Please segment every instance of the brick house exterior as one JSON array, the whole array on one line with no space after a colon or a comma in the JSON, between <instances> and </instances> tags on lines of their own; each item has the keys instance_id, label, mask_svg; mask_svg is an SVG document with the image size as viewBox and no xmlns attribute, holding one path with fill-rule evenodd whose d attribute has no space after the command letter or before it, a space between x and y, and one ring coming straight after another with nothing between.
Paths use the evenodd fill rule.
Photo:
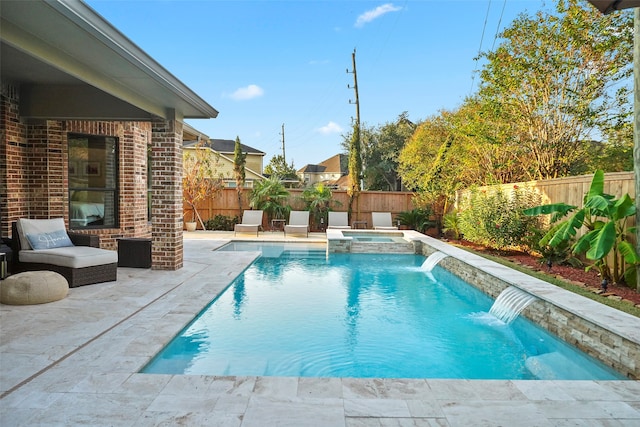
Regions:
<instances>
[{"instance_id":1,"label":"brick house exterior","mask_svg":"<svg viewBox=\"0 0 640 427\"><path fill-rule=\"evenodd\" d=\"M170 270L181 269L183 261L182 232L182 150L184 118L215 118L218 112L174 77L82 2L48 1L34 0L27 2L6 2L0 10L0 27L3 58L0 85L0 230L3 237L11 236L11 223L19 218L64 218L68 226L70 217L69 176L69 134L93 135L111 138L116 142L118 163L109 171L117 180L114 226L96 227L80 231L100 235L101 247L115 250L120 237L150 237L152 241L152 268ZM68 51L74 52L74 62L68 60ZM95 64L95 58L103 59L105 64ZM51 22L50 26L41 25L42 19ZM148 205L149 193L151 197L150 216ZM59 31L62 26L70 31ZM131 79L115 78L122 75Z\"/></svg>"}]
</instances>

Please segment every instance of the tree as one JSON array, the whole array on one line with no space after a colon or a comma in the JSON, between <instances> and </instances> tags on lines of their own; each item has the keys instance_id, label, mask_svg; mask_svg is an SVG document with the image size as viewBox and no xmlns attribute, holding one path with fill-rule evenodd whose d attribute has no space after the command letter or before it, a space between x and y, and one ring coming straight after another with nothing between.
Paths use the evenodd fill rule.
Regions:
<instances>
[{"instance_id":1,"label":"tree","mask_svg":"<svg viewBox=\"0 0 640 427\"><path fill-rule=\"evenodd\" d=\"M262 210L267 214L268 221L274 218L285 218L291 208L286 203L290 194L285 188L278 177L273 176L269 178L255 183L249 197L251 207L255 209Z\"/></svg>"},{"instance_id":2,"label":"tree","mask_svg":"<svg viewBox=\"0 0 640 427\"><path fill-rule=\"evenodd\" d=\"M599 143L593 142L593 147L590 153L595 153L589 158L591 169L601 169L605 172L633 171L634 164L633 157L633 149L634 145L633 138L633 123L627 122L607 129L604 134L605 140Z\"/></svg>"},{"instance_id":3,"label":"tree","mask_svg":"<svg viewBox=\"0 0 640 427\"><path fill-rule=\"evenodd\" d=\"M628 83L632 70L632 14L624 12L603 16L590 6L582 5L576 0L560 0L554 13L540 11L533 17L522 14L501 34L504 40L495 51L483 54L488 61L481 73L480 97L493 104L504 122L512 126L511 137L526 149L525 159L530 160L525 169L532 179L544 179L565 176L583 168L588 155L586 141L592 139L591 134L605 123L629 114Z\"/></svg>"},{"instance_id":4,"label":"tree","mask_svg":"<svg viewBox=\"0 0 640 427\"><path fill-rule=\"evenodd\" d=\"M183 157L183 201L189 205L192 210L192 222L198 219L203 230L206 229L201 217L198 212L197 205L200 201L216 196L222 190L223 186L221 176L217 176L216 167L218 159L218 155L207 148L203 142L196 144L195 149L185 150Z\"/></svg>"},{"instance_id":5,"label":"tree","mask_svg":"<svg viewBox=\"0 0 640 427\"><path fill-rule=\"evenodd\" d=\"M353 132L350 145L349 154L349 186L347 190L349 197L349 203L348 210L350 216L353 208L353 203L358 197L361 190L360 181L362 174L362 162L360 138L360 127L359 122L355 121L353 128Z\"/></svg>"},{"instance_id":6,"label":"tree","mask_svg":"<svg viewBox=\"0 0 640 427\"><path fill-rule=\"evenodd\" d=\"M275 176L282 180L284 179L293 180L298 179L297 173L292 160L291 165L287 164L283 155L274 155L271 159L269 163L264 169L264 173L268 175Z\"/></svg>"},{"instance_id":7,"label":"tree","mask_svg":"<svg viewBox=\"0 0 640 427\"><path fill-rule=\"evenodd\" d=\"M316 183L313 187L309 187L304 190L301 197L305 204L306 208L310 211L313 221L317 228L323 222L327 224L328 211L330 210L332 202L332 193L330 188L321 183Z\"/></svg>"},{"instance_id":8,"label":"tree","mask_svg":"<svg viewBox=\"0 0 640 427\"><path fill-rule=\"evenodd\" d=\"M242 193L246 178L245 166L246 162L246 153L243 153L240 140L237 135L235 142L234 151L234 173L236 185L236 189L238 201L239 211L242 212Z\"/></svg>"},{"instance_id":9,"label":"tree","mask_svg":"<svg viewBox=\"0 0 640 427\"><path fill-rule=\"evenodd\" d=\"M416 125L409 120L407 112L403 112L398 117L395 122L387 122L376 130L375 134L375 138L363 138L366 168L365 175L366 189L373 190L400 191L402 188L402 181L398 172L399 162L399 156L401 151L416 129Z\"/></svg>"}]
</instances>

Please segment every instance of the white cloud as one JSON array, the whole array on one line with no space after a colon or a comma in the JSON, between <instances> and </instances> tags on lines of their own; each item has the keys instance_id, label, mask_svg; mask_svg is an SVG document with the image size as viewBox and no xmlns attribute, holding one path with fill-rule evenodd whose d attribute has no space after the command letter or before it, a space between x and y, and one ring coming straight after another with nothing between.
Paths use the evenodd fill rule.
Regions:
<instances>
[{"instance_id":1,"label":"white cloud","mask_svg":"<svg viewBox=\"0 0 640 427\"><path fill-rule=\"evenodd\" d=\"M388 3L383 5L379 6L360 15L356 20L355 27L362 27L366 24L388 13L398 11L403 8L395 6L391 3Z\"/></svg>"},{"instance_id":2,"label":"white cloud","mask_svg":"<svg viewBox=\"0 0 640 427\"><path fill-rule=\"evenodd\" d=\"M318 132L325 135L331 134L338 133L342 132L343 128L336 123L332 121L331 121L326 125L317 129L317 133Z\"/></svg>"},{"instance_id":3,"label":"white cloud","mask_svg":"<svg viewBox=\"0 0 640 427\"><path fill-rule=\"evenodd\" d=\"M262 96L264 94L264 90L260 87L256 85L252 84L246 87L238 89L230 95L230 98L237 100L246 100L251 99Z\"/></svg>"}]
</instances>

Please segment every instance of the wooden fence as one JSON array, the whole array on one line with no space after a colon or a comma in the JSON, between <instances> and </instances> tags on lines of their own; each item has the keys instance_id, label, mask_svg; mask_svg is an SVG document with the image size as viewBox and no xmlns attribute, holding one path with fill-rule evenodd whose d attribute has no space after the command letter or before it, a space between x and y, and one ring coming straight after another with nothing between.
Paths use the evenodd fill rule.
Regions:
<instances>
[{"instance_id":1,"label":"wooden fence","mask_svg":"<svg viewBox=\"0 0 640 427\"><path fill-rule=\"evenodd\" d=\"M508 194L515 184L520 187L532 189L540 194L542 198L542 204L558 203L563 202L567 204L582 207L584 196L588 191L594 174L585 175L570 177L547 180L522 182L483 187L479 189L486 189L499 188ZM635 198L635 187L634 172L617 172L605 174L604 192L612 195L618 198L628 193L631 198ZM462 190L457 192L456 197L456 208L461 200L469 190Z\"/></svg>"},{"instance_id":2,"label":"wooden fence","mask_svg":"<svg viewBox=\"0 0 640 427\"><path fill-rule=\"evenodd\" d=\"M368 229L372 227L371 212L391 212L393 218L402 211L410 210L414 208L412 201L414 193L408 192L397 192L365 191L360 194L356 203L354 203L351 221L365 221ZM218 215L231 217L243 215L239 207L237 193L235 189L225 188L217 197L203 201L196 206L204 222ZM349 197L346 191L333 190L332 195L333 202L330 208L334 211L348 211ZM304 210L305 205L301 199L302 189L289 189L290 195L286 204L290 205L293 210ZM248 197L251 190L244 190L242 198L242 209L249 209ZM192 210L186 203L183 207L184 213L184 218L190 220L192 214ZM263 227L269 226L265 215Z\"/></svg>"},{"instance_id":3,"label":"wooden fence","mask_svg":"<svg viewBox=\"0 0 640 427\"><path fill-rule=\"evenodd\" d=\"M594 175L586 175L547 180L522 182L485 187L479 187L483 189L500 188L507 193L516 185L520 187L533 189L541 195L543 204L564 202L571 205L582 206L584 196L588 191ZM413 193L407 192L396 192L364 191L360 195L353 209L351 221L365 221L368 229L372 227L371 212L390 212L394 218L400 212L413 209ZM198 210L204 222L218 215L224 215L230 217L241 216L236 189L225 188L217 197L203 201L198 204ZM618 198L625 194L635 197L635 181L633 172L605 173L605 192ZM346 191L332 191L332 211L347 211L349 198ZM291 206L293 210L304 210L304 203L301 199L302 189L289 189L290 195L287 204ZM244 190L242 198L242 209L249 209L248 197L251 190ZM456 207L464 196L470 190L464 190L456 192ZM185 204L184 207L185 219L190 219L193 211ZM268 226L266 217L263 226Z\"/></svg>"}]
</instances>

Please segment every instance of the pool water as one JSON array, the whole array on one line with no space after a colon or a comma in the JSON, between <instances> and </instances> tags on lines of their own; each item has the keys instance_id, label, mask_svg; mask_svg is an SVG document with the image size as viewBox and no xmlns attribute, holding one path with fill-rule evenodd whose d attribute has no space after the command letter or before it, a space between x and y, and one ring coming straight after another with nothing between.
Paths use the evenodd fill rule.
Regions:
<instances>
[{"instance_id":1,"label":"pool water","mask_svg":"<svg viewBox=\"0 0 640 427\"><path fill-rule=\"evenodd\" d=\"M402 233L397 233L369 232L358 232L342 231L343 236L347 237L351 237L355 241L361 242L382 243L407 243L407 240L404 239Z\"/></svg>"},{"instance_id":2,"label":"pool water","mask_svg":"<svg viewBox=\"0 0 640 427\"><path fill-rule=\"evenodd\" d=\"M241 275L141 371L168 374L405 378L528 379L626 379L619 374L554 337L522 317L507 325L488 314L492 299L439 266L428 274L420 268L425 258L419 255L331 254L328 258L324 250L289 250L282 246L270 245L266 252L273 256L262 256Z\"/></svg>"}]
</instances>

